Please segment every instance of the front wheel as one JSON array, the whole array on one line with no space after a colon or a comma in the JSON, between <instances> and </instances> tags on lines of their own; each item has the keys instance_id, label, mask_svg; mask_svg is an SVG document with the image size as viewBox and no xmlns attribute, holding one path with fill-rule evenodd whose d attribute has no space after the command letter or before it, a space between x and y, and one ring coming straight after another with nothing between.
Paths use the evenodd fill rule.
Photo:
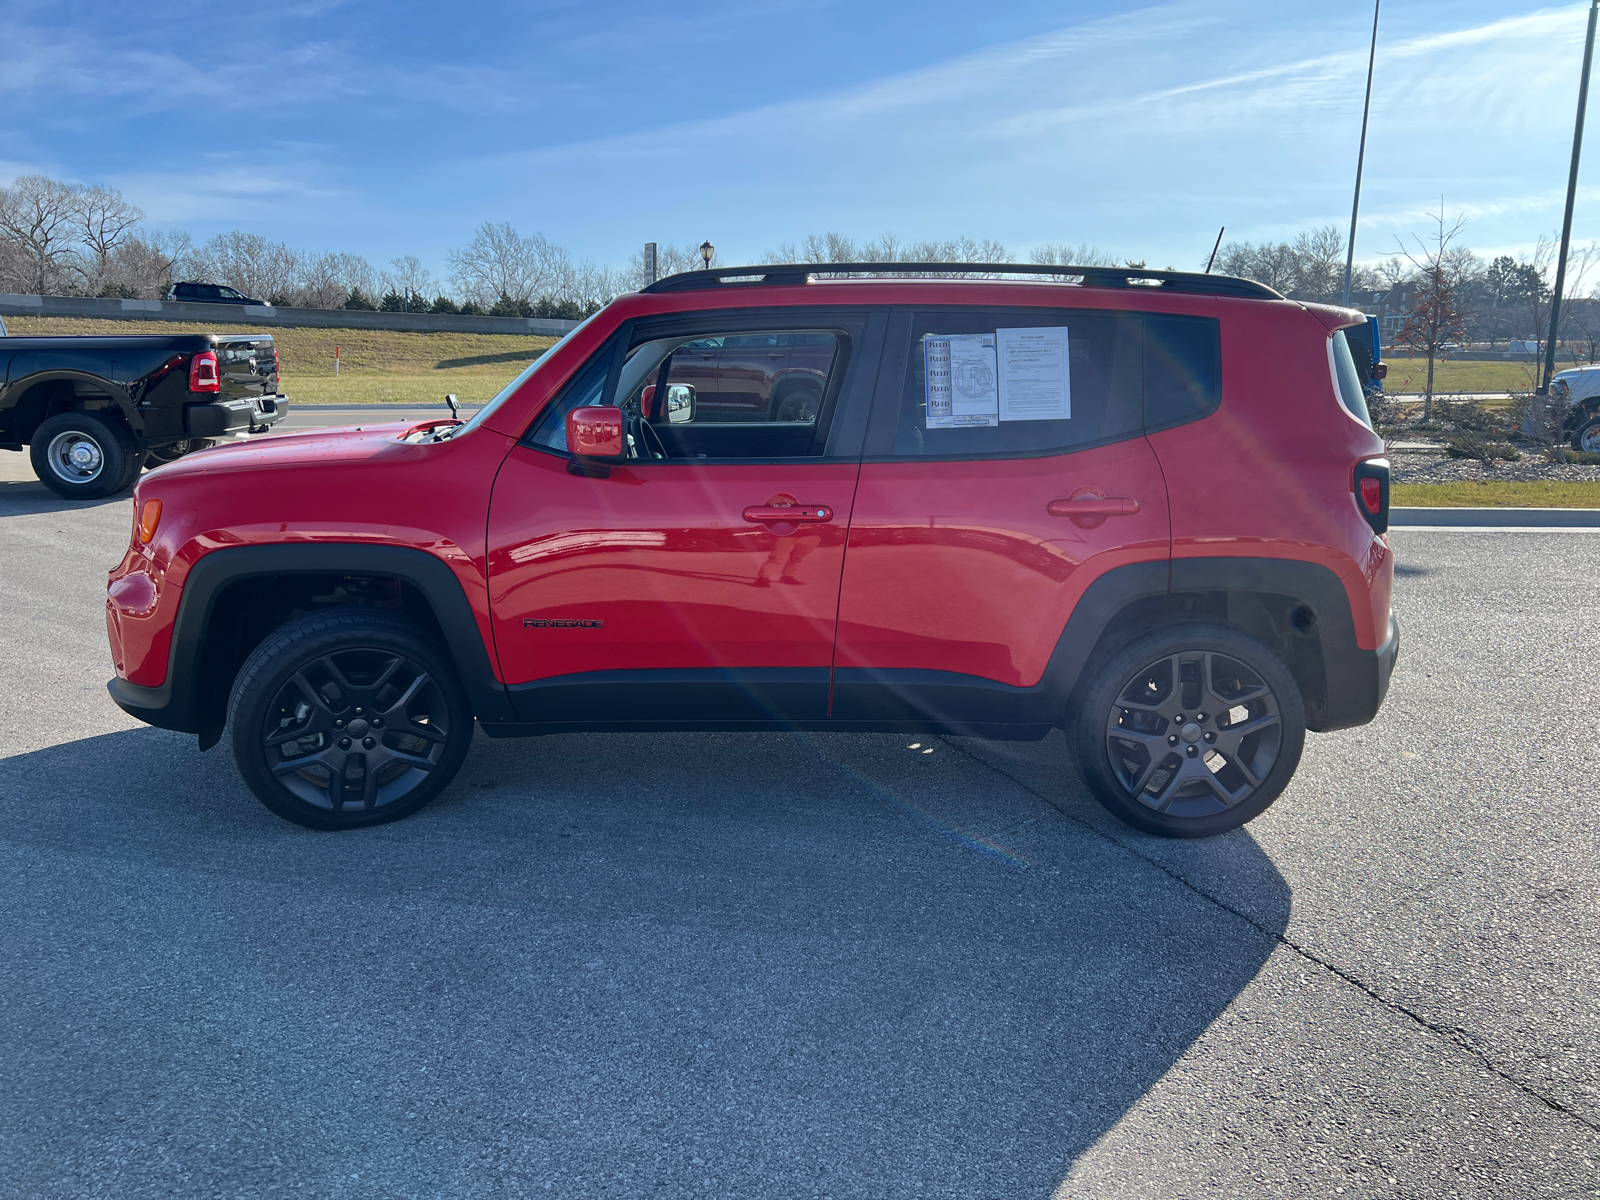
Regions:
<instances>
[{"instance_id":1,"label":"front wheel","mask_svg":"<svg viewBox=\"0 0 1600 1200\"><path fill-rule=\"evenodd\" d=\"M274 631L249 657L235 682L229 712L234 757L243 780L266 807L287 820L318 830L354 829L396 820L416 812L442 792L462 765L473 736L473 715L449 658L411 621L380 610L350 607L307 614Z\"/></svg>"},{"instance_id":2,"label":"front wheel","mask_svg":"<svg viewBox=\"0 0 1600 1200\"><path fill-rule=\"evenodd\" d=\"M1305 735L1305 706L1296 682L1284 662L1261 642L1231 626L1192 620L1151 631L1100 664L1091 677L1068 727L1077 759L1087 783L1104 806L1124 822L1154 835L1183 838L1208 837L1238 828L1265 810L1286 787L1299 762Z\"/></svg>"}]
</instances>

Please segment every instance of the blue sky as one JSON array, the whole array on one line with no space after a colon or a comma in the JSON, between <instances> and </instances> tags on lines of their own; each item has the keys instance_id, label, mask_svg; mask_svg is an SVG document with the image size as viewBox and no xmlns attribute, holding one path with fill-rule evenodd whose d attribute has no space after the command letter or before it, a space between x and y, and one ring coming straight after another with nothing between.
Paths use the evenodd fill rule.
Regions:
<instances>
[{"instance_id":1,"label":"blue sky","mask_svg":"<svg viewBox=\"0 0 1600 1200\"><path fill-rule=\"evenodd\" d=\"M361 252L376 264L412 252L443 277L446 253L484 220L507 221L596 261L620 266L642 241L714 243L729 263L826 229L868 236L998 238L1018 257L1042 242L1088 243L1157 265L1200 266L1221 223L1229 239L1268 240L1348 218L1371 9L1367 0L1176 0L1170 3L739 0L235 5L0 1L0 181L30 171L120 187L159 224L207 235L239 226L307 249ZM1385 0L1358 257L1384 257L1440 203L1467 216L1466 242L1483 252L1523 248L1559 225L1586 8L1472 0ZM1574 227L1578 239L1600 238L1600 132Z\"/></svg>"}]
</instances>

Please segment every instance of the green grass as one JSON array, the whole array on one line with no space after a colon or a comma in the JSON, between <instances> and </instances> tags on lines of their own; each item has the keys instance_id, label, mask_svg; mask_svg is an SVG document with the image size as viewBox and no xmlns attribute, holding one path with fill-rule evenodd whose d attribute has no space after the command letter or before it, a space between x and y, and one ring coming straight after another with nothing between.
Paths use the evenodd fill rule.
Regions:
<instances>
[{"instance_id":1,"label":"green grass","mask_svg":"<svg viewBox=\"0 0 1600 1200\"><path fill-rule=\"evenodd\" d=\"M445 393L455 392L464 403L485 401L552 344L554 338L524 335L305 328L265 328L243 324L202 325L197 323L24 316L7 318L8 331L19 336L192 334L198 332L270 333L279 354L282 388L292 401L309 404L386 402L413 404L442 404ZM334 346L340 347L340 375L334 376Z\"/></svg>"},{"instance_id":2,"label":"green grass","mask_svg":"<svg viewBox=\"0 0 1600 1200\"><path fill-rule=\"evenodd\" d=\"M1393 484L1390 504L1399 507L1507 507L1600 508L1600 482L1536 481L1508 481L1487 480L1437 484Z\"/></svg>"},{"instance_id":3,"label":"green grass","mask_svg":"<svg viewBox=\"0 0 1600 1200\"><path fill-rule=\"evenodd\" d=\"M1537 364L1531 362L1477 361L1453 361L1435 362L1434 392L1517 392L1533 390ZM1420 393L1426 388L1427 362L1425 358L1406 358L1386 354L1384 360L1389 366L1389 373L1383 384L1386 391L1400 393Z\"/></svg>"}]
</instances>

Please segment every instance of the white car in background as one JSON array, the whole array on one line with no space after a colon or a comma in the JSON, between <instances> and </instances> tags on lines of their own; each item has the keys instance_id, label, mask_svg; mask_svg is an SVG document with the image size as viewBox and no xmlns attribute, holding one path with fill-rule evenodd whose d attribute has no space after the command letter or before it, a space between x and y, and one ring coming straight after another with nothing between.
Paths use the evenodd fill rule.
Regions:
<instances>
[{"instance_id":1,"label":"white car in background","mask_svg":"<svg viewBox=\"0 0 1600 1200\"><path fill-rule=\"evenodd\" d=\"M1600 364L1559 371L1552 377L1550 388L1552 395L1572 404L1572 412L1566 424L1573 448L1582 451L1600 453Z\"/></svg>"}]
</instances>

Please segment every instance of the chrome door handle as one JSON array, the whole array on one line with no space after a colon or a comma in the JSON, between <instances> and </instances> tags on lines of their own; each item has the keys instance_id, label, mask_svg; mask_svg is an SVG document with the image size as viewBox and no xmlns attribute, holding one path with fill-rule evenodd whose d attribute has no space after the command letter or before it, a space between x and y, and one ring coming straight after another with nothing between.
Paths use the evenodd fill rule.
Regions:
<instances>
[{"instance_id":1,"label":"chrome door handle","mask_svg":"<svg viewBox=\"0 0 1600 1200\"><path fill-rule=\"evenodd\" d=\"M743 511L743 517L745 521L762 523L769 522L816 523L829 522L834 514L829 506L798 505L780 506L763 505L746 507Z\"/></svg>"},{"instance_id":2,"label":"chrome door handle","mask_svg":"<svg viewBox=\"0 0 1600 1200\"><path fill-rule=\"evenodd\" d=\"M1123 497L1109 498L1091 495L1079 497L1049 501L1047 512L1053 516L1077 517L1086 516L1129 516L1137 514L1140 510L1139 502L1135 498Z\"/></svg>"}]
</instances>

